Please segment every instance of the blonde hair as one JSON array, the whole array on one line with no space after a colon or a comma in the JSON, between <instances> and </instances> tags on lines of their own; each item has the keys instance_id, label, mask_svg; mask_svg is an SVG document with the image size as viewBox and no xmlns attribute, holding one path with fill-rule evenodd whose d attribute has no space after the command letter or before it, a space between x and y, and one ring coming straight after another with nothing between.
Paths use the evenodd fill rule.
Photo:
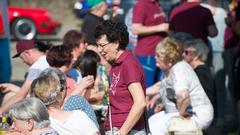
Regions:
<instances>
[{"instance_id":1,"label":"blonde hair","mask_svg":"<svg viewBox=\"0 0 240 135\"><path fill-rule=\"evenodd\" d=\"M34 80L31 86L31 95L38 98L46 105L48 105L56 103L58 95L59 96L60 96L62 91L65 90L66 90L66 78L64 74L59 70L55 68L49 68L45 70L41 73L40 77Z\"/></svg>"},{"instance_id":2,"label":"blonde hair","mask_svg":"<svg viewBox=\"0 0 240 135\"><path fill-rule=\"evenodd\" d=\"M156 48L155 52L161 56L162 56L165 61L170 64L173 65L182 60L183 59L182 57L183 49L181 45L173 38L168 37L166 38L160 42L158 44Z\"/></svg>"}]
</instances>

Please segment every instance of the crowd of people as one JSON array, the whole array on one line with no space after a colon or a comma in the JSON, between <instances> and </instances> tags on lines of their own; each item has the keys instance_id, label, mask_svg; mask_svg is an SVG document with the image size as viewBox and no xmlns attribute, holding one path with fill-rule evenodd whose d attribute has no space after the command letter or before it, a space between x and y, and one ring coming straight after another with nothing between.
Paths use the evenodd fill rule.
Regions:
<instances>
[{"instance_id":1,"label":"crowd of people","mask_svg":"<svg viewBox=\"0 0 240 135\"><path fill-rule=\"evenodd\" d=\"M87 0L90 10L88 14L83 18L83 24L81 30L70 30L64 36L61 44L55 45L34 40L22 40L17 42L16 47L17 53L12 58L19 58L30 67L25 75L25 79L21 87L10 83L0 83L1 92L5 94L0 109L0 115L6 115L12 119L12 124L7 134L12 135L112 135L166 135L173 132L183 134L209 134L208 129L217 124L224 113L224 107L220 103L225 101L225 95L220 86L224 83L234 97L234 102L240 114L239 86L240 60L240 19L240 2L232 1L233 6L229 16L230 20L225 26L226 11L217 6L217 0L208 0L206 4L201 4L201 0L181 0L179 4L176 4L167 17L157 0L138 0L131 10L131 34L135 35L136 44L132 44L127 25L115 19L115 15L106 21L103 17L108 8L105 0ZM128 45L135 45L133 50L127 49ZM186 127L183 125L191 125Z\"/></svg>"}]
</instances>

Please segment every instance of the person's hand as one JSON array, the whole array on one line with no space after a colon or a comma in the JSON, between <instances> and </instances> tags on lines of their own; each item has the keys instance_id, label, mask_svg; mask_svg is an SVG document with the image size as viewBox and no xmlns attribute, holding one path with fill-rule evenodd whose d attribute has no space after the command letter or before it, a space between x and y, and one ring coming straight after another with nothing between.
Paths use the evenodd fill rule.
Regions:
<instances>
[{"instance_id":1,"label":"person's hand","mask_svg":"<svg viewBox=\"0 0 240 135\"><path fill-rule=\"evenodd\" d=\"M147 101L147 105L146 106L147 110L149 110L153 108L156 101L156 99L155 101L153 97L152 99Z\"/></svg>"},{"instance_id":2,"label":"person's hand","mask_svg":"<svg viewBox=\"0 0 240 135\"><path fill-rule=\"evenodd\" d=\"M184 114L180 114L180 118L185 119L190 119L191 118L191 114L187 112L182 113Z\"/></svg>"},{"instance_id":3,"label":"person's hand","mask_svg":"<svg viewBox=\"0 0 240 135\"><path fill-rule=\"evenodd\" d=\"M114 132L114 135L127 135L127 133L126 133L120 129L121 130L119 130L116 132Z\"/></svg>"},{"instance_id":4,"label":"person's hand","mask_svg":"<svg viewBox=\"0 0 240 135\"><path fill-rule=\"evenodd\" d=\"M84 86L83 87L83 89L90 88L94 86L94 76L90 75L87 76L82 78L81 82L80 80L80 85Z\"/></svg>"},{"instance_id":5,"label":"person's hand","mask_svg":"<svg viewBox=\"0 0 240 135\"><path fill-rule=\"evenodd\" d=\"M79 84L76 85L74 91L73 90L72 95L82 95L85 89L86 89L93 86L94 84L94 77L92 75L88 75L88 76L82 78L82 79Z\"/></svg>"},{"instance_id":6,"label":"person's hand","mask_svg":"<svg viewBox=\"0 0 240 135\"><path fill-rule=\"evenodd\" d=\"M154 109L154 112L157 113L164 109L165 105L164 107L164 104L160 103L159 105L158 103Z\"/></svg>"},{"instance_id":7,"label":"person's hand","mask_svg":"<svg viewBox=\"0 0 240 135\"><path fill-rule=\"evenodd\" d=\"M0 85L0 91L1 89L3 93L11 92L15 92L15 93L19 91L20 89L20 87L16 85L9 83L3 83L1 84Z\"/></svg>"},{"instance_id":8,"label":"person's hand","mask_svg":"<svg viewBox=\"0 0 240 135\"><path fill-rule=\"evenodd\" d=\"M168 32L169 30L169 24L167 23L164 23L157 25L157 30L160 32Z\"/></svg>"},{"instance_id":9,"label":"person's hand","mask_svg":"<svg viewBox=\"0 0 240 135\"><path fill-rule=\"evenodd\" d=\"M148 110L152 109L156 103L157 101L160 97L160 95L154 95L151 99L150 101L148 97L146 108L148 109L146 110Z\"/></svg>"}]
</instances>

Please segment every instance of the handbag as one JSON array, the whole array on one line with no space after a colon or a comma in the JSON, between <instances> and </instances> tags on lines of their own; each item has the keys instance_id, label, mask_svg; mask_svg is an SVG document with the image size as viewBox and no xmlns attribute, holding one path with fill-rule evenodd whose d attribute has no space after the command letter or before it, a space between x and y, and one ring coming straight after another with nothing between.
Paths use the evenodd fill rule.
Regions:
<instances>
[{"instance_id":1,"label":"handbag","mask_svg":"<svg viewBox=\"0 0 240 135\"><path fill-rule=\"evenodd\" d=\"M183 119L179 117L175 117L171 118L168 122L167 128L168 132L167 135L203 135L202 131L201 129L195 121L191 119Z\"/></svg>"}]
</instances>

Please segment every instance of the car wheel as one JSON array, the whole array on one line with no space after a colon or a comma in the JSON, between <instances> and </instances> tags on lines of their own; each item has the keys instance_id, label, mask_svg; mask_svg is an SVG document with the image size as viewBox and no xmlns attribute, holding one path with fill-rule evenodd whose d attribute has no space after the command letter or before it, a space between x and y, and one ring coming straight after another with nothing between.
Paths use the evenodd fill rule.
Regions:
<instances>
[{"instance_id":1,"label":"car wheel","mask_svg":"<svg viewBox=\"0 0 240 135\"><path fill-rule=\"evenodd\" d=\"M32 20L25 18L19 18L15 20L12 25L12 31L16 39L20 40L27 39L29 40L35 38L37 34L37 30L36 26Z\"/></svg>"}]
</instances>

